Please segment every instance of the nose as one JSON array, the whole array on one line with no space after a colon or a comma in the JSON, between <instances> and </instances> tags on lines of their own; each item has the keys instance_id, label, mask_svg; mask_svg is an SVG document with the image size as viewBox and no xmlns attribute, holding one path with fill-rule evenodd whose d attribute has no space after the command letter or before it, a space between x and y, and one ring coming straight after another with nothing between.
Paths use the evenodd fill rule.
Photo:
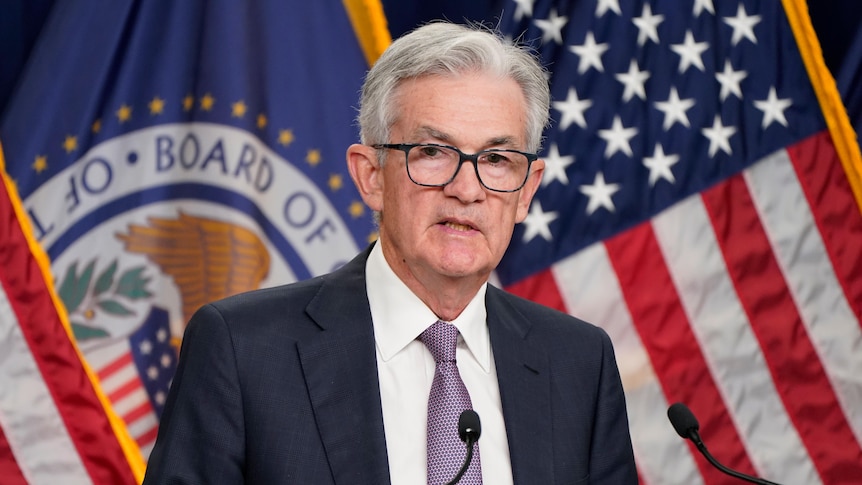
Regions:
<instances>
[{"instance_id":1,"label":"nose","mask_svg":"<svg viewBox=\"0 0 862 485\"><path fill-rule=\"evenodd\" d=\"M479 200L483 200L486 195L485 190L478 178L476 171L475 165L469 161L465 161L460 166L453 179L450 183L443 187L444 193L450 196L456 197L465 203L473 202Z\"/></svg>"}]
</instances>

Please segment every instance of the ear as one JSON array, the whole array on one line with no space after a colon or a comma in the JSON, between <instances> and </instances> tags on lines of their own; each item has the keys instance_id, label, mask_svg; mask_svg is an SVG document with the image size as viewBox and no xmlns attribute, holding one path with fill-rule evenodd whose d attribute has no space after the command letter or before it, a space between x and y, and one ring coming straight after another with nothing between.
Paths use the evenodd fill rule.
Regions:
<instances>
[{"instance_id":1,"label":"ear","mask_svg":"<svg viewBox=\"0 0 862 485\"><path fill-rule=\"evenodd\" d=\"M377 158L377 150L366 145L354 144L347 148L346 154L348 170L363 200L369 208L378 212L383 210L383 169L380 165Z\"/></svg>"},{"instance_id":2,"label":"ear","mask_svg":"<svg viewBox=\"0 0 862 485\"><path fill-rule=\"evenodd\" d=\"M531 171L524 186L518 194L518 203L516 217L516 222L519 223L525 219L528 213L531 202L541 182L545 166L544 160L539 159L531 164Z\"/></svg>"}]
</instances>

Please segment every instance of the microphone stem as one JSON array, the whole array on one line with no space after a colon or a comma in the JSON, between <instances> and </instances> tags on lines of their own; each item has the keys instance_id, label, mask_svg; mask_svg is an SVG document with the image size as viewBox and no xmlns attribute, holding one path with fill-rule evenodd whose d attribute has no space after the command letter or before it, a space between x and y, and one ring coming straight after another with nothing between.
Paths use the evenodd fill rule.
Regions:
<instances>
[{"instance_id":1,"label":"microphone stem","mask_svg":"<svg viewBox=\"0 0 862 485\"><path fill-rule=\"evenodd\" d=\"M473 454L473 447L474 441L468 438L467 443L467 454L465 460L460 469L453 479L444 485L454 485L458 483L468 468L471 463Z\"/></svg>"},{"instance_id":2,"label":"microphone stem","mask_svg":"<svg viewBox=\"0 0 862 485\"><path fill-rule=\"evenodd\" d=\"M742 480L761 485L778 485L780 484L763 479L747 475L729 468L725 466L716 460L707 449L696 430L692 430L692 440L696 446L710 463L718 469L726 474Z\"/></svg>"}]
</instances>

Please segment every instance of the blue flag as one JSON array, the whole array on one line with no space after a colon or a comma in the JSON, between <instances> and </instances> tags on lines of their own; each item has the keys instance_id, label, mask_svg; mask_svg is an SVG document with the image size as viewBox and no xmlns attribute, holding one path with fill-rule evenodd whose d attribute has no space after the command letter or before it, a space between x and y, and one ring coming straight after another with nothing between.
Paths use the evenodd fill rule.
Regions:
<instances>
[{"instance_id":1,"label":"blue flag","mask_svg":"<svg viewBox=\"0 0 862 485\"><path fill-rule=\"evenodd\" d=\"M158 419L176 362L175 348L190 314L205 302L243 291L299 280L330 271L352 258L375 234L371 215L351 183L343 157L348 145L359 140L355 119L360 86L368 65L345 6L341 1L116 1L80 0L56 3L0 126L8 173L16 183L35 234L51 260L57 288L83 354L101 380L106 394L146 456L155 439Z\"/></svg>"}]
</instances>

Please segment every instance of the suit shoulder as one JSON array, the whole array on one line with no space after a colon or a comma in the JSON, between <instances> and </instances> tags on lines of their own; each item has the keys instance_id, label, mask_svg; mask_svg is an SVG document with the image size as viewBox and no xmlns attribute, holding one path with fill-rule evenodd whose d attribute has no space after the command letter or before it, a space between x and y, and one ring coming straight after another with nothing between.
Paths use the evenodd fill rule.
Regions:
<instances>
[{"instance_id":1,"label":"suit shoulder","mask_svg":"<svg viewBox=\"0 0 862 485\"><path fill-rule=\"evenodd\" d=\"M557 334L575 334L581 336L591 336L602 339L608 338L606 332L601 328L594 324L558 310L513 294L499 288L489 285L488 290L488 297L493 301L500 303L530 322L532 329Z\"/></svg>"},{"instance_id":2,"label":"suit shoulder","mask_svg":"<svg viewBox=\"0 0 862 485\"><path fill-rule=\"evenodd\" d=\"M327 275L292 283L240 293L235 295L211 302L209 305L216 308L219 312L226 313L242 312L255 309L270 310L277 310L287 306L294 306L301 301L308 301L316 295Z\"/></svg>"},{"instance_id":3,"label":"suit shoulder","mask_svg":"<svg viewBox=\"0 0 862 485\"><path fill-rule=\"evenodd\" d=\"M364 290L365 282L364 266L370 247L345 265L329 273L312 278L278 286L249 291L209 303L207 306L225 314L242 313L246 312L287 315L297 311L304 311L306 305L314 299L324 286L329 288L336 289L336 294L340 295Z\"/></svg>"}]
</instances>

